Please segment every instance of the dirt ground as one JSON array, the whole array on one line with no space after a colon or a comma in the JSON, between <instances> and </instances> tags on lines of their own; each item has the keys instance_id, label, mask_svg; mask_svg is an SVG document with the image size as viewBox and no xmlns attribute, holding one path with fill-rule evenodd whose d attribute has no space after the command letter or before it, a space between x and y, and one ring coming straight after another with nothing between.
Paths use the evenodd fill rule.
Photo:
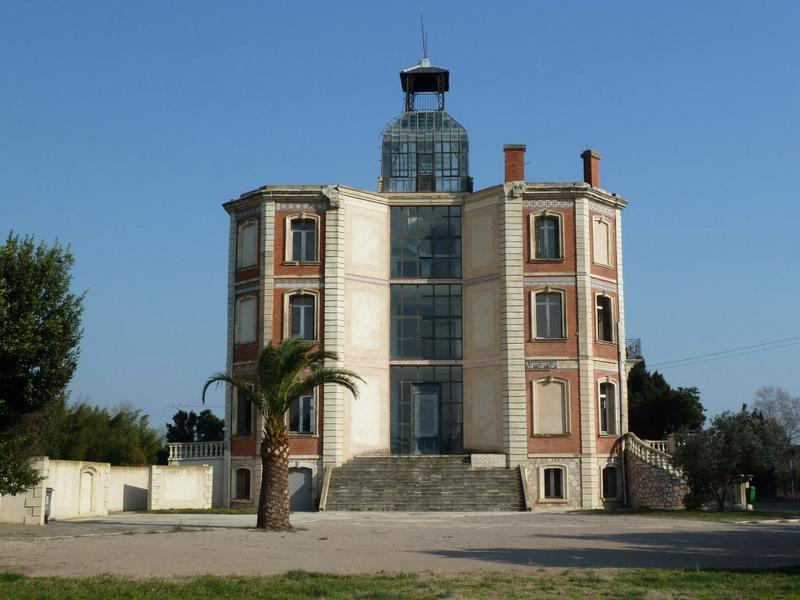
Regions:
<instances>
[{"instance_id":1,"label":"dirt ground","mask_svg":"<svg viewBox=\"0 0 800 600\"><path fill-rule=\"evenodd\" d=\"M565 514L310 513L293 517L297 530L286 533L272 533L253 530L253 515L163 515L125 514L99 519L54 523L43 528L0 528L0 571L17 571L33 576L77 576L109 574L137 577L168 577L204 574L274 574L293 569L340 573L365 573L383 571L421 571L454 572L535 567L589 567L752 568L800 565L800 523L737 524L623 515Z\"/></svg>"}]
</instances>

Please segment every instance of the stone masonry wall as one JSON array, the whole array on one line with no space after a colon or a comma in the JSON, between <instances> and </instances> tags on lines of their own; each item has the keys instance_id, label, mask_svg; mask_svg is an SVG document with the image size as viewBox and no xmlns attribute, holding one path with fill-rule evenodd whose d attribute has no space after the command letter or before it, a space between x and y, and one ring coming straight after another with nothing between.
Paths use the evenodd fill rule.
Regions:
<instances>
[{"instance_id":1,"label":"stone masonry wall","mask_svg":"<svg viewBox=\"0 0 800 600\"><path fill-rule=\"evenodd\" d=\"M626 456L627 474L629 493L629 504L634 508L645 507L672 510L679 510L684 508L683 499L688 492L688 486L683 480L666 470L649 464L628 452Z\"/></svg>"}]
</instances>

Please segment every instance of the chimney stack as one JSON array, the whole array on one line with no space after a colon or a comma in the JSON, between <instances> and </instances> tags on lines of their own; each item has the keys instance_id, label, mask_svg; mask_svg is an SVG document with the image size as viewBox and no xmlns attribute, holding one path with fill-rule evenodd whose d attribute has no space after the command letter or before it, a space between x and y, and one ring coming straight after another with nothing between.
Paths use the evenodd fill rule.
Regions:
<instances>
[{"instance_id":1,"label":"chimney stack","mask_svg":"<svg viewBox=\"0 0 800 600\"><path fill-rule=\"evenodd\" d=\"M599 162L602 158L600 154L594 150L590 149L587 149L580 155L583 160L583 172L584 181L594 187L600 187L600 181Z\"/></svg>"},{"instance_id":2,"label":"chimney stack","mask_svg":"<svg viewBox=\"0 0 800 600\"><path fill-rule=\"evenodd\" d=\"M507 144L503 147L505 159L505 182L518 181L524 181L524 163L526 147L524 144Z\"/></svg>"}]
</instances>

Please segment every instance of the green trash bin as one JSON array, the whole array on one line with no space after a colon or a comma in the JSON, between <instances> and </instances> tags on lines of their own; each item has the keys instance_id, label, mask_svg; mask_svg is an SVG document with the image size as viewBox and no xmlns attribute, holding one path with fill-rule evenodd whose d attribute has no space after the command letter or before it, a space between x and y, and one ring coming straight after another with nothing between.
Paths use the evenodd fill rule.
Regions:
<instances>
[{"instance_id":1,"label":"green trash bin","mask_svg":"<svg viewBox=\"0 0 800 600\"><path fill-rule=\"evenodd\" d=\"M756 487L751 485L747 489L747 504L751 505L755 505L756 493Z\"/></svg>"}]
</instances>

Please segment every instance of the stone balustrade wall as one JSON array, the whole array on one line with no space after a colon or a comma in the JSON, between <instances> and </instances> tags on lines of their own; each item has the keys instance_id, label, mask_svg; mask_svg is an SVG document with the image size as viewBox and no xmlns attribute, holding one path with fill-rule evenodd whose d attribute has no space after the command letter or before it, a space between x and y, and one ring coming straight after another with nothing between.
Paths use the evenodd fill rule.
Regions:
<instances>
[{"instance_id":1,"label":"stone balustrade wall","mask_svg":"<svg viewBox=\"0 0 800 600\"><path fill-rule=\"evenodd\" d=\"M653 508L673 510L684 509L683 500L688 491L688 487L684 480L671 472L660 467L647 463L630 452L626 452L626 463L630 505L634 508Z\"/></svg>"}]
</instances>

